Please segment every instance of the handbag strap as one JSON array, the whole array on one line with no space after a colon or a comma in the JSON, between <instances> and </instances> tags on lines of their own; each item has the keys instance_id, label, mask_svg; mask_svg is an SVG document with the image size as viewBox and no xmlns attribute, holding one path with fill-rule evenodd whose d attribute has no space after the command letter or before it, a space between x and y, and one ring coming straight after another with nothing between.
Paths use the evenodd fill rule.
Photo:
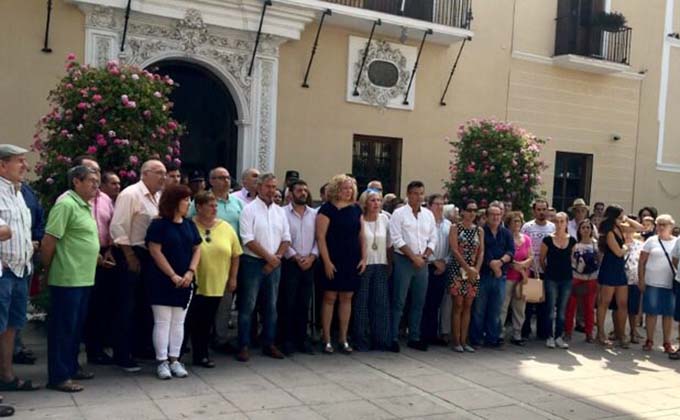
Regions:
<instances>
[{"instance_id":1,"label":"handbag strap","mask_svg":"<svg viewBox=\"0 0 680 420\"><path fill-rule=\"evenodd\" d=\"M672 261L664 246L662 240L659 238L661 237L657 237L658 240L664 253L667 260L671 269L671 271L674 277L676 276L676 270L672 263Z\"/></svg>"}]
</instances>

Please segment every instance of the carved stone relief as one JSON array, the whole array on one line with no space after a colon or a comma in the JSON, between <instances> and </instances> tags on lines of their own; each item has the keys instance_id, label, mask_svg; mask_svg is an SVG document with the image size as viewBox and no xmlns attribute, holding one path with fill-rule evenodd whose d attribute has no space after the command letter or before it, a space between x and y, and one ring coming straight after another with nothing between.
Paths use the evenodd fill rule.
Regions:
<instances>
[{"instance_id":1,"label":"carved stone relief","mask_svg":"<svg viewBox=\"0 0 680 420\"><path fill-rule=\"evenodd\" d=\"M366 64L359 80L358 87L359 94L361 99L370 104L381 107L387 107L389 102L405 94L408 84L411 72L407 65L407 59L399 49L395 49L388 43L384 41L372 41L366 60ZM388 87L383 87L372 83L369 77L367 70L371 63L376 60L389 62L395 65L398 71L398 78L394 86ZM354 75L358 74L364 55L365 47L359 51L355 58L354 69Z\"/></svg>"}]
</instances>

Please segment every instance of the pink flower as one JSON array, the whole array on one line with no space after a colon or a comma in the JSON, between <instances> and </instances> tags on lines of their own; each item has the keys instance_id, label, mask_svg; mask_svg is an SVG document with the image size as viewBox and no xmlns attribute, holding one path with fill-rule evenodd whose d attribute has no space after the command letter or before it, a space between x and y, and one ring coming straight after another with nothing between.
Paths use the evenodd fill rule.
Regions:
<instances>
[{"instance_id":1,"label":"pink flower","mask_svg":"<svg viewBox=\"0 0 680 420\"><path fill-rule=\"evenodd\" d=\"M124 107L128 108L133 109L131 108L136 108L136 106L137 106L135 101L130 101L124 105L126 106Z\"/></svg>"},{"instance_id":2,"label":"pink flower","mask_svg":"<svg viewBox=\"0 0 680 420\"><path fill-rule=\"evenodd\" d=\"M91 155L96 154L97 150L98 150L96 146L89 146L86 153Z\"/></svg>"},{"instance_id":3,"label":"pink flower","mask_svg":"<svg viewBox=\"0 0 680 420\"><path fill-rule=\"evenodd\" d=\"M129 158L130 163L133 165L137 165L139 162L139 158L135 155L131 155Z\"/></svg>"},{"instance_id":4,"label":"pink flower","mask_svg":"<svg viewBox=\"0 0 680 420\"><path fill-rule=\"evenodd\" d=\"M72 61L76 59L76 54L72 52L68 53L66 58L68 61Z\"/></svg>"},{"instance_id":5,"label":"pink flower","mask_svg":"<svg viewBox=\"0 0 680 420\"><path fill-rule=\"evenodd\" d=\"M121 96L121 101L123 105L127 105L129 102L129 100L128 95L124 95L126 94L122 95Z\"/></svg>"},{"instance_id":6,"label":"pink flower","mask_svg":"<svg viewBox=\"0 0 680 420\"><path fill-rule=\"evenodd\" d=\"M83 110L87 109L89 107L87 103L85 102L80 102L77 106L78 109Z\"/></svg>"},{"instance_id":7,"label":"pink flower","mask_svg":"<svg viewBox=\"0 0 680 420\"><path fill-rule=\"evenodd\" d=\"M116 132L112 130L111 129L108 133L108 135L111 139L112 138L116 137Z\"/></svg>"},{"instance_id":8,"label":"pink flower","mask_svg":"<svg viewBox=\"0 0 680 420\"><path fill-rule=\"evenodd\" d=\"M107 142L103 136L99 138L98 136L97 140L97 144L102 147L103 147L107 146Z\"/></svg>"},{"instance_id":9,"label":"pink flower","mask_svg":"<svg viewBox=\"0 0 680 420\"><path fill-rule=\"evenodd\" d=\"M92 96L92 100L96 103L97 103L101 102L102 98L102 96L98 94L96 94Z\"/></svg>"},{"instance_id":10,"label":"pink flower","mask_svg":"<svg viewBox=\"0 0 680 420\"><path fill-rule=\"evenodd\" d=\"M151 112L150 110L147 110L143 111L143 117L147 119L151 118L152 113Z\"/></svg>"},{"instance_id":11,"label":"pink flower","mask_svg":"<svg viewBox=\"0 0 680 420\"><path fill-rule=\"evenodd\" d=\"M173 161L172 160L172 157L170 155L166 154L165 156L165 160L169 162Z\"/></svg>"},{"instance_id":12,"label":"pink flower","mask_svg":"<svg viewBox=\"0 0 680 420\"><path fill-rule=\"evenodd\" d=\"M117 138L113 140L113 144L116 145L121 145L122 143L123 142L119 139Z\"/></svg>"},{"instance_id":13,"label":"pink flower","mask_svg":"<svg viewBox=\"0 0 680 420\"><path fill-rule=\"evenodd\" d=\"M74 87L75 86L71 83L67 83L63 86L67 89L73 89Z\"/></svg>"},{"instance_id":14,"label":"pink flower","mask_svg":"<svg viewBox=\"0 0 680 420\"><path fill-rule=\"evenodd\" d=\"M175 158L173 161L173 163L177 166L181 166L182 161L178 158Z\"/></svg>"},{"instance_id":15,"label":"pink flower","mask_svg":"<svg viewBox=\"0 0 680 420\"><path fill-rule=\"evenodd\" d=\"M175 84L174 83L173 79L172 79L168 77L165 81L167 84L171 86Z\"/></svg>"},{"instance_id":16,"label":"pink flower","mask_svg":"<svg viewBox=\"0 0 680 420\"><path fill-rule=\"evenodd\" d=\"M63 128L60 132L61 137L62 136L66 136L69 133L68 130L64 129Z\"/></svg>"},{"instance_id":17,"label":"pink flower","mask_svg":"<svg viewBox=\"0 0 680 420\"><path fill-rule=\"evenodd\" d=\"M475 169L473 165L470 165L466 167L465 172L468 173L474 173L475 171Z\"/></svg>"},{"instance_id":18,"label":"pink flower","mask_svg":"<svg viewBox=\"0 0 680 420\"><path fill-rule=\"evenodd\" d=\"M121 178L126 178L127 176L127 171L121 169L118 173Z\"/></svg>"},{"instance_id":19,"label":"pink flower","mask_svg":"<svg viewBox=\"0 0 680 420\"><path fill-rule=\"evenodd\" d=\"M53 178L50 177L45 180L45 182L49 185L55 184L53 183L55 182Z\"/></svg>"},{"instance_id":20,"label":"pink flower","mask_svg":"<svg viewBox=\"0 0 680 420\"><path fill-rule=\"evenodd\" d=\"M157 91L155 91L153 95L157 98L161 98L162 96L161 92Z\"/></svg>"},{"instance_id":21,"label":"pink flower","mask_svg":"<svg viewBox=\"0 0 680 420\"><path fill-rule=\"evenodd\" d=\"M83 127L84 128L83 124L79 124L76 128L78 131L82 131Z\"/></svg>"},{"instance_id":22,"label":"pink flower","mask_svg":"<svg viewBox=\"0 0 680 420\"><path fill-rule=\"evenodd\" d=\"M484 150L481 153L482 157L486 158L487 156L488 158L488 151Z\"/></svg>"},{"instance_id":23,"label":"pink flower","mask_svg":"<svg viewBox=\"0 0 680 420\"><path fill-rule=\"evenodd\" d=\"M127 176L129 179L133 179L137 177L137 175L135 171L133 170L131 170L127 172Z\"/></svg>"},{"instance_id":24,"label":"pink flower","mask_svg":"<svg viewBox=\"0 0 680 420\"><path fill-rule=\"evenodd\" d=\"M139 80L139 76L136 74L132 74L131 77L131 79L136 81Z\"/></svg>"},{"instance_id":25,"label":"pink flower","mask_svg":"<svg viewBox=\"0 0 680 420\"><path fill-rule=\"evenodd\" d=\"M177 123L174 121L169 121L168 124L168 129L173 130L177 129Z\"/></svg>"},{"instance_id":26,"label":"pink flower","mask_svg":"<svg viewBox=\"0 0 680 420\"><path fill-rule=\"evenodd\" d=\"M101 126L105 126L107 124L107 120L105 118L101 118L98 122Z\"/></svg>"}]
</instances>

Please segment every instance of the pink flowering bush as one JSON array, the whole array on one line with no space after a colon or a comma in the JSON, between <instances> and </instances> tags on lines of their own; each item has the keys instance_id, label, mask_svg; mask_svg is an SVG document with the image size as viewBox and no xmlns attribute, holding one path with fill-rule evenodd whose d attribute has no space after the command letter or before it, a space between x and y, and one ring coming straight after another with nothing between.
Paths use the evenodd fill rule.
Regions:
<instances>
[{"instance_id":1,"label":"pink flowering bush","mask_svg":"<svg viewBox=\"0 0 680 420\"><path fill-rule=\"evenodd\" d=\"M119 175L124 185L135 182L138 178L142 163L147 159L156 158L166 163L180 164L180 137L185 129L171 117L172 104L167 97L174 88L174 80L131 66L121 66L112 61L103 69L78 64L74 54L68 54L66 64L66 75L49 95L51 110L38 122L38 129L33 139L32 150L40 154L35 168L38 178L34 185L41 195L45 205L50 208L56 197L68 188L66 174L74 157L84 154L89 154L95 157L103 170L111 170Z\"/></svg>"},{"instance_id":2,"label":"pink flowering bush","mask_svg":"<svg viewBox=\"0 0 680 420\"><path fill-rule=\"evenodd\" d=\"M530 208L532 201L539 196L539 190L542 181L539 173L547 167L539 156L545 141L512 124L493 120L481 120L473 119L460 126L458 132L458 141L450 141L452 156L449 169L452 179L445 184L451 200L457 204L469 199L475 199L481 207L486 207L492 200L512 201L513 208L527 212Z\"/></svg>"}]
</instances>

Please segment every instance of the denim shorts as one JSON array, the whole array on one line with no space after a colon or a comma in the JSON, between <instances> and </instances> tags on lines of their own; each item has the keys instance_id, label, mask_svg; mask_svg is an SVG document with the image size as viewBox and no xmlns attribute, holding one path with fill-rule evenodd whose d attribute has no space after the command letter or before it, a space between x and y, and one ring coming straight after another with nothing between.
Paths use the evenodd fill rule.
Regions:
<instances>
[{"instance_id":1,"label":"denim shorts","mask_svg":"<svg viewBox=\"0 0 680 420\"><path fill-rule=\"evenodd\" d=\"M654 316L655 315L667 316L670 317L674 315L675 309L675 297L672 289L663 288L651 286L647 286L644 291L643 304L643 313Z\"/></svg>"},{"instance_id":2,"label":"denim shorts","mask_svg":"<svg viewBox=\"0 0 680 420\"><path fill-rule=\"evenodd\" d=\"M4 332L9 328L20 329L26 324L26 314L28 298L28 280L29 276L21 277L15 276L13 272L7 268L5 268L0 279L0 333Z\"/></svg>"}]
</instances>

